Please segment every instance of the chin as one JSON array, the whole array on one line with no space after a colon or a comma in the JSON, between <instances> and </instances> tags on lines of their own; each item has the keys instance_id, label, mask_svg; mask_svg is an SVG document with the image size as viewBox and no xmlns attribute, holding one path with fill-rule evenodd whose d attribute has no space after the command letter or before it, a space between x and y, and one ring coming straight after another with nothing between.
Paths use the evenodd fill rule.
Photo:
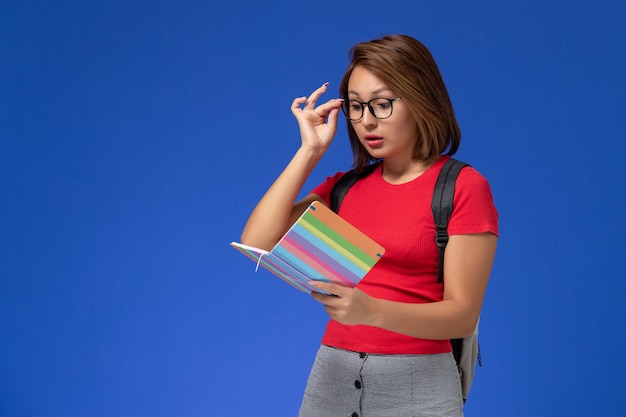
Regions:
<instances>
[{"instance_id":1,"label":"chin","mask_svg":"<svg viewBox=\"0 0 626 417\"><path fill-rule=\"evenodd\" d=\"M365 147L365 148L370 156L375 159L382 159L386 157L387 156L387 152L380 148L375 148Z\"/></svg>"}]
</instances>

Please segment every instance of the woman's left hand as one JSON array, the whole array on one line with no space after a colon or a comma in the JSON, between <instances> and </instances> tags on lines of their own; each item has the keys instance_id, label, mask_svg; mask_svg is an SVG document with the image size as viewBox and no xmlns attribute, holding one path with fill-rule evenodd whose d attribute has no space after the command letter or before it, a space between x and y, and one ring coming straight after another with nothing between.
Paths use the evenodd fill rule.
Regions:
<instances>
[{"instance_id":1,"label":"woman's left hand","mask_svg":"<svg viewBox=\"0 0 626 417\"><path fill-rule=\"evenodd\" d=\"M356 288L350 288L331 283L316 281L308 283L315 288L325 291L332 295L328 295L316 292L312 292L312 297L317 301L324 304L326 312L334 320L345 325L367 325L371 320L374 310L375 299L371 297L364 292Z\"/></svg>"}]
</instances>

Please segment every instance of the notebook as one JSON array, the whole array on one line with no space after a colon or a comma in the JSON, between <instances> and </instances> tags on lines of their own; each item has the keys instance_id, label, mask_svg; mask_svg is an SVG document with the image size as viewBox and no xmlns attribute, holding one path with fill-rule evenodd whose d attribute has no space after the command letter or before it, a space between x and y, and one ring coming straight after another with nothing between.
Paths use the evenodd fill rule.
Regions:
<instances>
[{"instance_id":1,"label":"notebook","mask_svg":"<svg viewBox=\"0 0 626 417\"><path fill-rule=\"evenodd\" d=\"M315 200L279 241L271 251L261 249L231 241L231 245L256 263L256 271L260 266L277 276L300 291L308 293L312 291L325 292L310 286L308 282L312 280L330 282L349 287L355 287L361 280L384 255L384 248L320 202Z\"/></svg>"}]
</instances>

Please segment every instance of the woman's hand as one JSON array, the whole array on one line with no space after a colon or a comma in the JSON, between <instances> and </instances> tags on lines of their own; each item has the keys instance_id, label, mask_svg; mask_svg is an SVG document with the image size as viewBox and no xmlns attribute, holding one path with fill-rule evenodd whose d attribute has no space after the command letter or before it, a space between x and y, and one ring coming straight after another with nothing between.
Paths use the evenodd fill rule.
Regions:
<instances>
[{"instance_id":1,"label":"woman's hand","mask_svg":"<svg viewBox=\"0 0 626 417\"><path fill-rule=\"evenodd\" d=\"M311 293L313 298L324 305L327 313L334 320L345 325L367 325L372 321L375 309L376 300L362 291L356 288L350 288L335 284L318 281L312 281L308 283L314 287L332 294L330 295L315 292Z\"/></svg>"},{"instance_id":2,"label":"woman's hand","mask_svg":"<svg viewBox=\"0 0 626 417\"><path fill-rule=\"evenodd\" d=\"M323 304L332 319L346 325L360 324L379 328L417 338L439 340L466 337L474 332L480 313L496 248L497 238L494 234L487 232L478 234L451 236L446 249L445 263L444 292L442 301L421 303L407 303L371 297L357 288L348 288L326 282L312 281L310 285L333 295L313 294L313 298Z\"/></svg>"},{"instance_id":3,"label":"woman's hand","mask_svg":"<svg viewBox=\"0 0 626 417\"><path fill-rule=\"evenodd\" d=\"M322 94L327 91L328 83L325 83L308 97L299 97L294 100L291 107L292 112L296 118L298 123L302 140L302 146L307 148L315 152L325 152L332 141L335 135L337 127L338 113L343 103L343 99L333 99L316 107L317 101Z\"/></svg>"}]
</instances>

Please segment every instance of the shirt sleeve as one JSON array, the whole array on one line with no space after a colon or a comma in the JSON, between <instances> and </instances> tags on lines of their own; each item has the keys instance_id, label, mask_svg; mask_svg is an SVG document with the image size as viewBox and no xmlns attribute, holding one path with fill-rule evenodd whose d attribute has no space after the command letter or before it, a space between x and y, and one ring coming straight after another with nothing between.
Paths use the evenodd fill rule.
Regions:
<instances>
[{"instance_id":1,"label":"shirt sleeve","mask_svg":"<svg viewBox=\"0 0 626 417\"><path fill-rule=\"evenodd\" d=\"M498 213L494 203L489 183L481 174L471 167L467 167L460 172L455 189L454 202L454 206L448 229L449 235L460 234L472 234L490 232L498 236Z\"/></svg>"},{"instance_id":2,"label":"shirt sleeve","mask_svg":"<svg viewBox=\"0 0 626 417\"><path fill-rule=\"evenodd\" d=\"M337 172L335 175L327 177L325 181L315 187L311 191L311 193L318 195L324 203L328 206L330 206L330 195L332 190L334 186L337 182L346 172Z\"/></svg>"}]
</instances>

